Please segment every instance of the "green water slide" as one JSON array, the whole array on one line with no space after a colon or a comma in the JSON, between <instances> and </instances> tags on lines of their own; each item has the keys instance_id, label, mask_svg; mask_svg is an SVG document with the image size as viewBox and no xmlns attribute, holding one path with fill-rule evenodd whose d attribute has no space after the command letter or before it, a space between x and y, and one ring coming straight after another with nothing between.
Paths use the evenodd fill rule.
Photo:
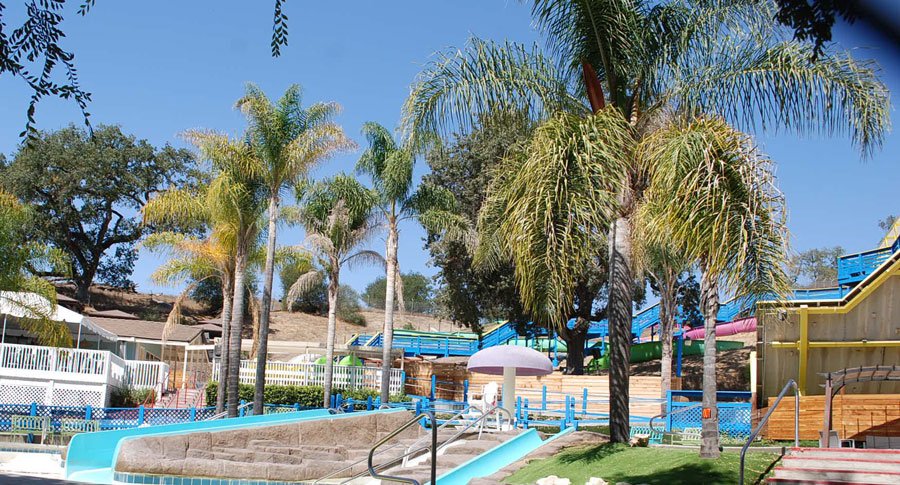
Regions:
<instances>
[{"instance_id":1,"label":"green water slide","mask_svg":"<svg viewBox=\"0 0 900 485\"><path fill-rule=\"evenodd\" d=\"M536 339L522 337L510 339L507 343L507 345L511 345L528 347L543 352L550 350L553 350L552 344L553 340L547 337L540 337ZM557 339L556 348L557 352L566 353L567 351L567 347L565 342L561 339Z\"/></svg>"},{"instance_id":2,"label":"green water slide","mask_svg":"<svg viewBox=\"0 0 900 485\"><path fill-rule=\"evenodd\" d=\"M662 346L660 341L632 345L631 350L630 363L637 363L661 358L662 354ZM704 342L696 340L689 340L684 343L682 353L683 356L696 355L702 355L704 352ZM743 342L721 341L716 341L716 347L717 351L730 350L744 347ZM609 353L605 352L603 356L591 362L588 367L592 369L605 369L609 367ZM673 348L673 353L678 351Z\"/></svg>"}]
</instances>

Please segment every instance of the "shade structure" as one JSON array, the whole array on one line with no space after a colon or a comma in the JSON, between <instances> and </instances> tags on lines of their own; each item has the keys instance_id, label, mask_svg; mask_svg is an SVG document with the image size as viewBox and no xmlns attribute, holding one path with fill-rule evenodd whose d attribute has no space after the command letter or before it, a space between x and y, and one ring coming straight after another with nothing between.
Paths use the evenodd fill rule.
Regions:
<instances>
[{"instance_id":1,"label":"shade structure","mask_svg":"<svg viewBox=\"0 0 900 485\"><path fill-rule=\"evenodd\" d=\"M549 358L543 354L530 348L511 345L503 345L490 347L479 351L470 357L467 368L471 372L495 375L504 375L504 368L515 368L515 376L539 376L553 373L553 365Z\"/></svg>"}]
</instances>

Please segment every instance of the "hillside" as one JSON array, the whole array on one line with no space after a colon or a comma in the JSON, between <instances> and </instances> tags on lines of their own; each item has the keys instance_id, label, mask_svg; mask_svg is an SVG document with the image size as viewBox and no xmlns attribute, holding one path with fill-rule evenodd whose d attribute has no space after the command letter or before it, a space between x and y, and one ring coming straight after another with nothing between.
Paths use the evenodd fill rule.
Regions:
<instances>
[{"instance_id":1,"label":"hillside","mask_svg":"<svg viewBox=\"0 0 900 485\"><path fill-rule=\"evenodd\" d=\"M89 291L90 304L86 307L95 310L120 310L136 315L141 319L153 321L165 321L177 297L172 295L158 294L146 294L103 285L94 284ZM201 320L212 316L210 310L203 304L187 297L183 302L183 311L186 316ZM68 284L56 285L58 293L74 298L75 294L74 285Z\"/></svg>"},{"instance_id":2,"label":"hillside","mask_svg":"<svg viewBox=\"0 0 900 485\"><path fill-rule=\"evenodd\" d=\"M325 342L327 327L327 317L300 313L291 313L283 311L273 311L270 329L270 339L275 340L292 341ZM384 311L368 309L361 312L365 318L366 326L358 326L339 320L337 325L335 342L344 344L354 332L370 335L381 331L384 323ZM405 313L402 317L395 312L395 329L402 329L409 325L410 329L419 330L459 331L464 329L449 322L425 314Z\"/></svg>"}]
</instances>

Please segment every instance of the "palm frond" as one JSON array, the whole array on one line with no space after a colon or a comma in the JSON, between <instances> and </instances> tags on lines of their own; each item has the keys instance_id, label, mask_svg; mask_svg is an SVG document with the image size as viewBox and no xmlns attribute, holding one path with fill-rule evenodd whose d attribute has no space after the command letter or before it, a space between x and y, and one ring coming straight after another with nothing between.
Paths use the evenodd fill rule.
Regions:
<instances>
[{"instance_id":1,"label":"palm frond","mask_svg":"<svg viewBox=\"0 0 900 485\"><path fill-rule=\"evenodd\" d=\"M648 198L650 231L668 227L669 234L690 259L695 260L714 278L721 279L729 291L739 297L781 296L787 291L788 281L784 267L788 252L788 245L783 196L777 188L771 162L758 152L750 137L733 129L723 119L716 117L701 117L690 123L675 125L652 135L641 148L640 156L651 160L656 167Z\"/></svg>"},{"instance_id":2,"label":"palm frond","mask_svg":"<svg viewBox=\"0 0 900 485\"><path fill-rule=\"evenodd\" d=\"M323 272L319 270L313 269L300 276L290 287L285 295L285 299L288 303L293 302L304 295L308 293L318 286L323 281L325 276Z\"/></svg>"},{"instance_id":3,"label":"palm frond","mask_svg":"<svg viewBox=\"0 0 900 485\"><path fill-rule=\"evenodd\" d=\"M535 119L543 119L560 110L586 115L589 111L583 100L571 94L564 70L557 62L544 55L537 46L528 47L513 42L497 43L471 38L464 49L450 49L435 54L436 58L418 75L404 104L400 130L405 144L415 150L423 150L436 143L439 136L449 134L452 130L469 131L479 115L497 111L526 112Z\"/></svg>"},{"instance_id":4,"label":"palm frond","mask_svg":"<svg viewBox=\"0 0 900 485\"><path fill-rule=\"evenodd\" d=\"M341 262L342 265L345 264L352 269L353 268L362 265L377 265L384 266L387 262L380 253L370 250L363 250L355 253L344 258Z\"/></svg>"},{"instance_id":5,"label":"palm frond","mask_svg":"<svg viewBox=\"0 0 900 485\"><path fill-rule=\"evenodd\" d=\"M586 118L562 113L539 127L525 153L504 162L495 176L478 222L479 233L485 235L475 254L476 265L484 264L499 254L508 254L515 266L515 275L523 304L538 323L556 325L566 321L573 304L573 291L577 278L604 249L602 243L609 224L619 213L618 195L623 188L624 168L623 160L628 160L636 142L631 127L612 106Z\"/></svg>"}]
</instances>

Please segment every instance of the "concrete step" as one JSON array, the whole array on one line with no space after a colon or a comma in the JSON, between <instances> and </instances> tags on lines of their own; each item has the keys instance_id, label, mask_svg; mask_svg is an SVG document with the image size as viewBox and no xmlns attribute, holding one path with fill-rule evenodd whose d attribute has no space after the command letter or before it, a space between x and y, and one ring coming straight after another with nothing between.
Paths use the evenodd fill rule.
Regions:
<instances>
[{"instance_id":1,"label":"concrete step","mask_svg":"<svg viewBox=\"0 0 900 485\"><path fill-rule=\"evenodd\" d=\"M880 459L897 460L900 455L897 450L864 449L842 448L799 448L791 448L787 456L806 457L836 458L865 459Z\"/></svg>"},{"instance_id":2,"label":"concrete step","mask_svg":"<svg viewBox=\"0 0 900 485\"><path fill-rule=\"evenodd\" d=\"M856 458L843 458L798 456L785 456L782 462L782 466L790 468L831 469L851 469L861 471L889 472L900 473L900 451L895 456L896 460L882 459Z\"/></svg>"},{"instance_id":3,"label":"concrete step","mask_svg":"<svg viewBox=\"0 0 900 485\"><path fill-rule=\"evenodd\" d=\"M835 481L827 480L810 480L792 479L771 477L767 479L766 483L769 483L785 485L856 485L856 482ZM470 485L482 485L480 484L476 484L470 481Z\"/></svg>"},{"instance_id":4,"label":"concrete step","mask_svg":"<svg viewBox=\"0 0 900 485\"><path fill-rule=\"evenodd\" d=\"M478 455L499 445L500 442L491 440L469 441L467 440L463 446L460 445L447 447L444 451L445 454L453 454Z\"/></svg>"},{"instance_id":5,"label":"concrete step","mask_svg":"<svg viewBox=\"0 0 900 485\"><path fill-rule=\"evenodd\" d=\"M781 478L799 480L826 481L837 481L850 483L874 485L900 485L900 473L888 473L868 471L860 471L852 469L824 469L776 467L774 473L774 478Z\"/></svg>"}]
</instances>

